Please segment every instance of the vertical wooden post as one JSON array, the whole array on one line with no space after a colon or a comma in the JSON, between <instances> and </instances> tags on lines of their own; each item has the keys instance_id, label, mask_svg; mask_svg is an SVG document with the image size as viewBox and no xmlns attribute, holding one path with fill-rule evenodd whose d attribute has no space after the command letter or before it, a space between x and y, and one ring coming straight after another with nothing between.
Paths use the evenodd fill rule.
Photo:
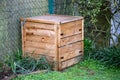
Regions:
<instances>
[{"instance_id":1,"label":"vertical wooden post","mask_svg":"<svg viewBox=\"0 0 120 80\"><path fill-rule=\"evenodd\" d=\"M84 55L84 19L82 19L82 41L83 39L82 44L82 49Z\"/></svg>"},{"instance_id":2,"label":"vertical wooden post","mask_svg":"<svg viewBox=\"0 0 120 80\"><path fill-rule=\"evenodd\" d=\"M58 70L59 64L59 57L58 44L58 26L59 28L58 24L54 24L55 36L55 49L56 47L55 51L56 55L55 53L55 68L53 69Z\"/></svg>"},{"instance_id":3,"label":"vertical wooden post","mask_svg":"<svg viewBox=\"0 0 120 80\"><path fill-rule=\"evenodd\" d=\"M24 57L25 55L24 51L25 53L25 41L26 35L25 28L23 24L25 22L21 22L21 26L22 38L22 53Z\"/></svg>"}]
</instances>

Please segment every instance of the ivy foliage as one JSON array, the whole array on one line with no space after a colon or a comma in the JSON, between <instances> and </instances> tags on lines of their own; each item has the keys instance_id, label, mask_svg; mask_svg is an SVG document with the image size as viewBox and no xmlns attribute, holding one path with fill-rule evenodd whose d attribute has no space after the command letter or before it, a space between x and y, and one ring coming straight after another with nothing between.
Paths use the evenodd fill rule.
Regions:
<instances>
[{"instance_id":1,"label":"ivy foliage","mask_svg":"<svg viewBox=\"0 0 120 80\"><path fill-rule=\"evenodd\" d=\"M83 16L85 21L85 37L88 38L89 38L96 43L97 46L109 46L110 34L110 24L111 26L110 22L112 15L110 5L111 5L109 1L105 0L73 0L73 1L78 7L78 12L79 14L77 15Z\"/></svg>"},{"instance_id":2,"label":"ivy foliage","mask_svg":"<svg viewBox=\"0 0 120 80\"><path fill-rule=\"evenodd\" d=\"M80 15L84 16L87 20L91 20L88 22L93 23L97 22L96 16L97 18L97 16L100 12L101 7L103 3L103 0L74 0L75 3L78 4L78 9L79 7L78 12L79 10L79 15Z\"/></svg>"}]
</instances>

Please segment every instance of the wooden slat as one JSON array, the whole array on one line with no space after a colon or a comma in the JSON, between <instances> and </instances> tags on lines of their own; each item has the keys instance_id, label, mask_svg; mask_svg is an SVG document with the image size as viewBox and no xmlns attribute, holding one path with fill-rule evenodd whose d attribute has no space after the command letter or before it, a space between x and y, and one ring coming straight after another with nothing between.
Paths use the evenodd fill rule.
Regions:
<instances>
[{"instance_id":1,"label":"wooden slat","mask_svg":"<svg viewBox=\"0 0 120 80\"><path fill-rule=\"evenodd\" d=\"M59 48L59 52L62 54L70 52L74 50L75 49L81 49L82 51L81 47L82 49L82 41L78 42L77 42L64 46Z\"/></svg>"},{"instance_id":2,"label":"wooden slat","mask_svg":"<svg viewBox=\"0 0 120 80\"><path fill-rule=\"evenodd\" d=\"M40 43L36 42L26 41L25 43L25 47L29 47L29 46L37 48L46 49L51 50L55 50L55 45L53 44L44 43Z\"/></svg>"},{"instance_id":3,"label":"wooden slat","mask_svg":"<svg viewBox=\"0 0 120 80\"><path fill-rule=\"evenodd\" d=\"M52 21L48 20L50 21L47 20L37 19L25 18L20 18L21 21L24 21L25 20L29 22L41 23L48 24L60 24L60 22L56 22Z\"/></svg>"},{"instance_id":4,"label":"wooden slat","mask_svg":"<svg viewBox=\"0 0 120 80\"><path fill-rule=\"evenodd\" d=\"M73 35L69 37L61 38L60 40L59 47L62 46L67 45L71 43L78 42L76 41L81 41L82 39L82 34L75 34L77 35Z\"/></svg>"},{"instance_id":5,"label":"wooden slat","mask_svg":"<svg viewBox=\"0 0 120 80\"><path fill-rule=\"evenodd\" d=\"M32 54L37 54L40 55L38 54L46 55L54 57L55 55L55 51L54 50L44 49L36 48L29 46L31 47L25 47L25 52L28 53L32 53L30 54L34 53Z\"/></svg>"},{"instance_id":6,"label":"wooden slat","mask_svg":"<svg viewBox=\"0 0 120 80\"><path fill-rule=\"evenodd\" d=\"M26 33L29 34L37 35L42 36L48 36L52 37L53 36L54 37L55 36L55 32L53 31L47 30L35 29L26 29Z\"/></svg>"},{"instance_id":7,"label":"wooden slat","mask_svg":"<svg viewBox=\"0 0 120 80\"><path fill-rule=\"evenodd\" d=\"M83 56L78 56L76 57L71 59L60 63L62 64L59 66L59 70L61 70L73 65L77 63L81 60L82 60Z\"/></svg>"},{"instance_id":8,"label":"wooden slat","mask_svg":"<svg viewBox=\"0 0 120 80\"><path fill-rule=\"evenodd\" d=\"M39 59L44 56L45 56L49 63L52 65L55 59L54 58L54 57L42 54L38 54L34 53L35 54L30 53L26 53L28 54L25 54L25 56L30 57L37 59Z\"/></svg>"},{"instance_id":9,"label":"wooden slat","mask_svg":"<svg viewBox=\"0 0 120 80\"><path fill-rule=\"evenodd\" d=\"M75 22L68 22L70 23L61 24L60 31L59 35L60 33L60 38L72 35L76 32L73 31L75 31L75 27L74 29L75 25L76 27Z\"/></svg>"},{"instance_id":10,"label":"wooden slat","mask_svg":"<svg viewBox=\"0 0 120 80\"><path fill-rule=\"evenodd\" d=\"M61 25L61 29L60 34L59 32L60 38L61 38L69 36L83 32L82 31L82 27L81 23L82 25L82 20L80 20L76 21L67 23Z\"/></svg>"},{"instance_id":11,"label":"wooden slat","mask_svg":"<svg viewBox=\"0 0 120 80\"><path fill-rule=\"evenodd\" d=\"M48 24L38 23L30 22L26 22L25 27L28 28L34 28L41 29L45 29L48 30L46 29L50 30L54 30L54 25Z\"/></svg>"},{"instance_id":12,"label":"wooden slat","mask_svg":"<svg viewBox=\"0 0 120 80\"><path fill-rule=\"evenodd\" d=\"M82 51L82 43L84 42L79 42L69 45L59 48L59 59L60 61L64 61L69 59L73 57L79 56L79 55L83 54Z\"/></svg>"},{"instance_id":13,"label":"wooden slat","mask_svg":"<svg viewBox=\"0 0 120 80\"><path fill-rule=\"evenodd\" d=\"M66 53L65 52L62 56L61 53L59 59L61 61L64 61L70 59L74 57L79 56L83 54L81 50L79 49L77 49L70 52Z\"/></svg>"},{"instance_id":14,"label":"wooden slat","mask_svg":"<svg viewBox=\"0 0 120 80\"><path fill-rule=\"evenodd\" d=\"M53 36L49 37L51 36L43 36L31 35L27 35L26 37L26 41L41 42L42 43L49 43L54 44L55 42L55 37Z\"/></svg>"}]
</instances>

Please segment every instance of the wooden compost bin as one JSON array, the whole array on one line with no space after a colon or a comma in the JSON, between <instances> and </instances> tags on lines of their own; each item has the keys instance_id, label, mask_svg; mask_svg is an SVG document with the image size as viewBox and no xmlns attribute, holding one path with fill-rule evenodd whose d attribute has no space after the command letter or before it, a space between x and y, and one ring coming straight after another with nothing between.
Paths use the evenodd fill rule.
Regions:
<instances>
[{"instance_id":1,"label":"wooden compost bin","mask_svg":"<svg viewBox=\"0 0 120 80\"><path fill-rule=\"evenodd\" d=\"M53 69L56 70L61 70L72 65L77 63L82 59L83 55L83 47L84 31L83 26L84 22L83 17L77 16L73 16L55 15L42 15L44 16L39 16L27 18L21 18L22 34L22 44L23 56L28 55L37 59L40 58L41 55L45 55L48 59L49 61L54 63Z\"/></svg>"}]
</instances>

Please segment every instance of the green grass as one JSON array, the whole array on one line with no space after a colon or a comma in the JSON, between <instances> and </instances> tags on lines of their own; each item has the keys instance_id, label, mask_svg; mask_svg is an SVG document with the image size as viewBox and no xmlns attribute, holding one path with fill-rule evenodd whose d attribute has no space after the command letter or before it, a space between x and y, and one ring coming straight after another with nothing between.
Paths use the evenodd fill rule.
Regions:
<instances>
[{"instance_id":1,"label":"green grass","mask_svg":"<svg viewBox=\"0 0 120 80\"><path fill-rule=\"evenodd\" d=\"M22 76L19 76L16 78L12 80L120 80L120 71L119 69L115 69L111 68L109 69L103 65L96 61L92 60L86 60L74 66L69 68L62 72L52 71L47 73L35 74L28 75L24 76L26 75Z\"/></svg>"}]
</instances>

